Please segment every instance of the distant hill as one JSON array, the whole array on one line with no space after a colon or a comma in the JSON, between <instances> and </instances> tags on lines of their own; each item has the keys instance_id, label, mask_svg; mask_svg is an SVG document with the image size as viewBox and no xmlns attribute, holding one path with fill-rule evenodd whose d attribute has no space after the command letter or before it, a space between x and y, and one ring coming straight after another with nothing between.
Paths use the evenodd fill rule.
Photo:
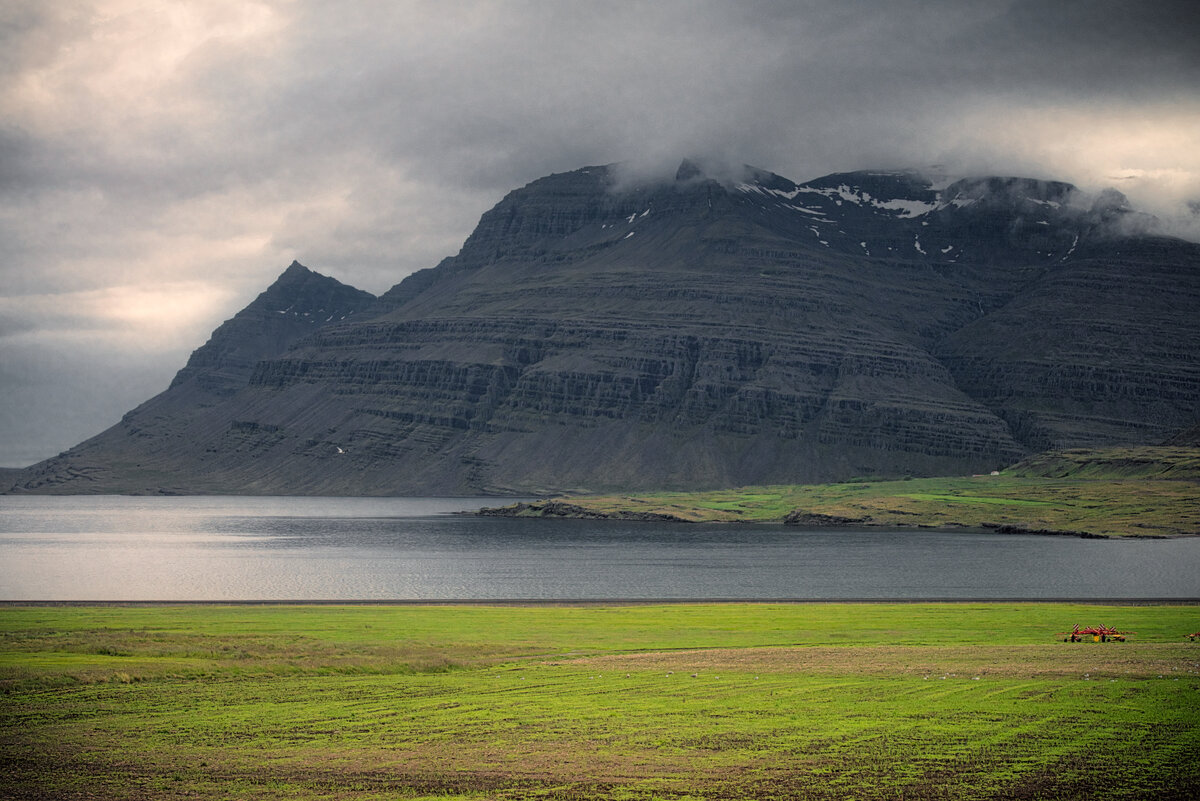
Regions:
<instances>
[{"instance_id":1,"label":"distant hill","mask_svg":"<svg viewBox=\"0 0 1200 801\"><path fill-rule=\"evenodd\" d=\"M1095 450L1079 449L1038 454L1020 462L1005 471L1007 475L1046 478L1099 479L1156 479L1200 482L1200 446L1133 446Z\"/></svg>"},{"instance_id":2,"label":"distant hill","mask_svg":"<svg viewBox=\"0 0 1200 801\"><path fill-rule=\"evenodd\" d=\"M1200 424L1197 424L1172 436L1165 444L1186 447L1200 447Z\"/></svg>"},{"instance_id":3,"label":"distant hill","mask_svg":"<svg viewBox=\"0 0 1200 801\"><path fill-rule=\"evenodd\" d=\"M22 473L15 484L25 492L206 492L304 494L444 494L677 489L988 472L1043 450L1155 444L1200 421L1200 245L1146 233L1150 222L1112 192L1090 201L1066 183L994 176L935 184L917 172L853 172L800 183L752 167L730 178L685 161L672 180L625 185L614 167L591 167L543 178L510 193L484 215L458 254L374 297L296 265L196 351L167 391L130 412L114 428Z\"/></svg>"}]
</instances>

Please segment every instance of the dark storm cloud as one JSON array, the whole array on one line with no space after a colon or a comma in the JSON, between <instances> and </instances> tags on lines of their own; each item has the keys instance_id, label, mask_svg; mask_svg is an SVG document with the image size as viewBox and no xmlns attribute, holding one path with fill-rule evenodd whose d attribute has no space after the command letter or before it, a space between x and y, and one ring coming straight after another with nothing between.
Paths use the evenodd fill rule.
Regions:
<instances>
[{"instance_id":1,"label":"dark storm cloud","mask_svg":"<svg viewBox=\"0 0 1200 801\"><path fill-rule=\"evenodd\" d=\"M1191 2L907 2L759 2L659 0L655 2L284 2L245 0L144 4L130 0L26 1L0 7L0 240L5 243L0 321L5 358L24 367L2 374L24 453L65 448L159 388L213 327L251 299L292 259L378 293L412 272L454 253L481 214L509 190L550 172L623 160L639 175L672 171L683 155L765 167L798 180L844 169L941 163L961 172L1005 172L1065 179L1094 191L1117 182L1136 204L1168 217L1200 196L1200 18ZM78 364L98 362L131 379L105 384L106 412L91 415ZM28 398L60 393L52 420Z\"/></svg>"},{"instance_id":2,"label":"dark storm cloud","mask_svg":"<svg viewBox=\"0 0 1200 801\"><path fill-rule=\"evenodd\" d=\"M1151 113L1153 103L1194 102L1197 68L1191 18L1183 4L1035 3L784 3L661 3L589 4L476 4L451 15L415 7L436 16L413 23L414 6L347 18L319 6L295 20L296 38L283 56L285 85L260 106L266 116L296 121L283 152L310 153L324 142L341 142L404 168L414 180L495 195L548 171L622 158L669 165L684 153L703 153L759 163L802 179L829 169L876 163L921 163L950 155L1027 165L1031 160L1007 143L993 154L988 130L971 130L991 110L993 127L1004 127L1003 108L1017 106L1051 115L1064 104L1097 104L1110 118Z\"/></svg>"}]
</instances>

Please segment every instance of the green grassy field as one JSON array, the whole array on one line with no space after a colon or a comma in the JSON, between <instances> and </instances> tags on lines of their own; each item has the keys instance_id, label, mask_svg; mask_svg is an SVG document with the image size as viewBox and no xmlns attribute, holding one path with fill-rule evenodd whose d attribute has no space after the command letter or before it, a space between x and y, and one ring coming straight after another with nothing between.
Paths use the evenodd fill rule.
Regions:
<instances>
[{"instance_id":1,"label":"green grassy field","mask_svg":"<svg viewBox=\"0 0 1200 801\"><path fill-rule=\"evenodd\" d=\"M692 522L780 522L798 510L809 515L809 523L818 525L839 520L870 526L997 527L1106 536L1172 537L1200 535L1200 448L1139 447L1091 451L1079 450L1040 455L996 475L895 480L859 480L835 484L752 487L706 492L666 492L569 498L569 503L584 510L611 515L667 515ZM540 517L542 508L535 503L522 513Z\"/></svg>"},{"instance_id":2,"label":"green grassy field","mask_svg":"<svg viewBox=\"0 0 1200 801\"><path fill-rule=\"evenodd\" d=\"M272 606L0 607L0 797L8 799L301 799L515 798L1080 799L1200 798L1200 644L1183 636L1200 629L1200 607L1045 604L740 604L605 606ZM1075 625L1107 624L1136 633L1125 643L1064 643L1058 634Z\"/></svg>"}]
</instances>

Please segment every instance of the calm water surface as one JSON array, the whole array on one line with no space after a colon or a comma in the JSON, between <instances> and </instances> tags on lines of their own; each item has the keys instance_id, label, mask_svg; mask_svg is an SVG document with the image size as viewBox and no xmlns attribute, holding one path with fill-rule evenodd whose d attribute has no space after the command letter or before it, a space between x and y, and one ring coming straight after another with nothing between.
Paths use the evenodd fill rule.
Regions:
<instances>
[{"instance_id":1,"label":"calm water surface","mask_svg":"<svg viewBox=\"0 0 1200 801\"><path fill-rule=\"evenodd\" d=\"M1200 538L1169 540L1097 540L984 533L867 530L807 531L775 526L704 525L478 518L450 513L504 502L494 499L211 497L168 498L0 496L0 600L438 600L461 599L939 599L962 598L1192 599L1200 597Z\"/></svg>"}]
</instances>

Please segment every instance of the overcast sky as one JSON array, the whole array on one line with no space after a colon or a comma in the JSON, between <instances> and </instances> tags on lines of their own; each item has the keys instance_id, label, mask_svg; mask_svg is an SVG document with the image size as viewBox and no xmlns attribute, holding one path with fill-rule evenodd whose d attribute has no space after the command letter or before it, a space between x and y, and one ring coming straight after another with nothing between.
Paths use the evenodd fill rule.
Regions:
<instances>
[{"instance_id":1,"label":"overcast sky","mask_svg":"<svg viewBox=\"0 0 1200 801\"><path fill-rule=\"evenodd\" d=\"M548 173L621 160L655 168L691 154L749 163L800 181L840 170L940 164L962 174L1003 173L1068 180L1090 191L1113 185L1188 238L1200 239L1200 227L1186 202L1200 200L1200 19L1195 2L930 0L772 2L656 0L641 2L210 0L10 0L0 7L0 466L21 466L55 454L116 422L122 413L160 391L211 331L271 283L292 260L376 294L457 250L481 215L508 191Z\"/></svg>"}]
</instances>

